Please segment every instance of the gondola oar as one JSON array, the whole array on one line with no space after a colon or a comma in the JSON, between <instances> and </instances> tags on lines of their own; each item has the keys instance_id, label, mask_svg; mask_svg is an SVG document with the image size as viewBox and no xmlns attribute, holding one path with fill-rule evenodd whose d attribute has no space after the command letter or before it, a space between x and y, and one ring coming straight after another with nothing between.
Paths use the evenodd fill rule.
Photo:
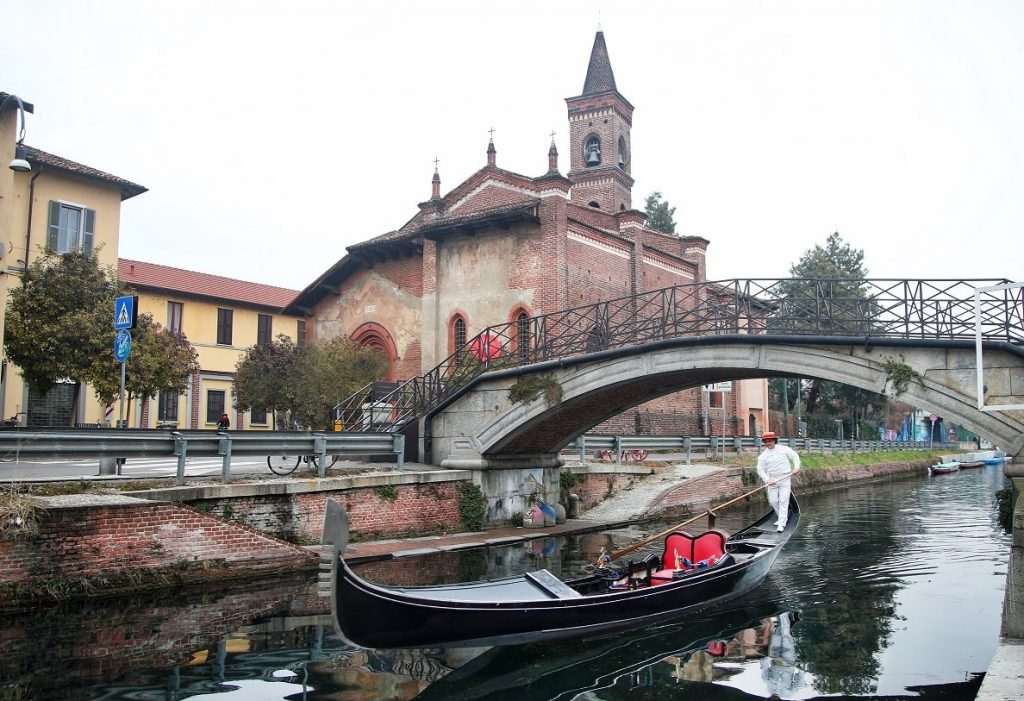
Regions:
<instances>
[{"instance_id":1,"label":"gondola oar","mask_svg":"<svg viewBox=\"0 0 1024 701\"><path fill-rule=\"evenodd\" d=\"M675 531L705 516L712 515L715 510L723 508L752 495L768 486L768 484L762 484L762 485L746 493L736 497L715 507L695 516L664 531L639 542L622 549L608 556L602 556L602 558L607 558L604 562L609 562L620 558L650 543L663 538Z\"/></svg>"}]
</instances>

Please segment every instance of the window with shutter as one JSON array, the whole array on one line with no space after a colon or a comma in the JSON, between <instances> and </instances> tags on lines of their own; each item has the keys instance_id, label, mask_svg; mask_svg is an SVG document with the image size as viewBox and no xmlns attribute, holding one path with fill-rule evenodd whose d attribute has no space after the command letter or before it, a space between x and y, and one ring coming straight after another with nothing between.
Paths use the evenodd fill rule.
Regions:
<instances>
[{"instance_id":1,"label":"window with shutter","mask_svg":"<svg viewBox=\"0 0 1024 701\"><path fill-rule=\"evenodd\" d=\"M47 248L58 254L73 252L79 252L86 256L91 256L94 249L96 211L85 207L55 200L49 202L49 224L47 234Z\"/></svg>"}]
</instances>

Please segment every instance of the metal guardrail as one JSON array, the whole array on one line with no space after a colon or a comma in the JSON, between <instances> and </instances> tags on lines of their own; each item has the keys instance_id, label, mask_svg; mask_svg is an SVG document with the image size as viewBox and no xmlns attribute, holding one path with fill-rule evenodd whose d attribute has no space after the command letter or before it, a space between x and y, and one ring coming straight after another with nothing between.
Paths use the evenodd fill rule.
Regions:
<instances>
[{"instance_id":1,"label":"metal guardrail","mask_svg":"<svg viewBox=\"0 0 1024 701\"><path fill-rule=\"evenodd\" d=\"M325 477L327 455L360 455L394 453L400 470L404 466L405 438L401 435L386 433L307 432L179 431L152 429L90 429L39 430L0 430L0 456L7 460L18 459L177 457L177 484L184 484L184 468L188 456L223 458L222 481L230 482L231 455L309 455L318 457L318 477Z\"/></svg>"},{"instance_id":2,"label":"metal guardrail","mask_svg":"<svg viewBox=\"0 0 1024 701\"><path fill-rule=\"evenodd\" d=\"M587 451L593 451L597 454L605 453L613 457L616 463L622 463L624 458L629 459L631 453L652 451L673 452L685 452L687 465L691 463L694 452L710 455L712 459L731 453L736 454L760 450L762 443L760 437L734 437L615 436L584 435L571 442L564 450L578 450L580 462L587 462ZM944 447L943 443L920 441L841 440L805 438L782 438L779 442L808 453L863 452L910 450L938 450Z\"/></svg>"}]
</instances>

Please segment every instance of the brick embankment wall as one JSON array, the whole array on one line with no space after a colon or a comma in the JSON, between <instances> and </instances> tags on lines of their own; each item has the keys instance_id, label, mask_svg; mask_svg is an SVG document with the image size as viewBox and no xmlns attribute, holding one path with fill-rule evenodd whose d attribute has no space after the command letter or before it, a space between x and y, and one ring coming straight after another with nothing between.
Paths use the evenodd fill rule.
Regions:
<instances>
[{"instance_id":1,"label":"brick embankment wall","mask_svg":"<svg viewBox=\"0 0 1024 701\"><path fill-rule=\"evenodd\" d=\"M642 479L643 475L616 473L588 473L577 475L577 484L572 487L571 491L580 497L579 507L581 512L593 507L622 490L638 479Z\"/></svg>"},{"instance_id":2,"label":"brick embankment wall","mask_svg":"<svg viewBox=\"0 0 1024 701\"><path fill-rule=\"evenodd\" d=\"M686 481L670 491L661 495L648 509L648 513L669 512L677 511L693 505L719 501L742 494L753 488L743 483L742 469L731 469L717 472L698 478Z\"/></svg>"},{"instance_id":3,"label":"brick embankment wall","mask_svg":"<svg viewBox=\"0 0 1024 701\"><path fill-rule=\"evenodd\" d=\"M379 485L373 488L281 494L256 494L244 496L225 496L213 499L200 499L192 502L196 508L289 541L315 544L320 538L326 502L331 497L346 507L353 541L398 536L412 533L421 534L453 531L459 526L458 482L437 483L397 485Z\"/></svg>"},{"instance_id":4,"label":"brick embankment wall","mask_svg":"<svg viewBox=\"0 0 1024 701\"><path fill-rule=\"evenodd\" d=\"M130 589L167 583L222 579L259 571L317 567L317 557L300 547L174 503L154 502L129 497L77 495L38 499L44 509L35 534L0 538L0 591L7 585L34 580L52 586L73 587L73 583L91 579Z\"/></svg>"}]
</instances>

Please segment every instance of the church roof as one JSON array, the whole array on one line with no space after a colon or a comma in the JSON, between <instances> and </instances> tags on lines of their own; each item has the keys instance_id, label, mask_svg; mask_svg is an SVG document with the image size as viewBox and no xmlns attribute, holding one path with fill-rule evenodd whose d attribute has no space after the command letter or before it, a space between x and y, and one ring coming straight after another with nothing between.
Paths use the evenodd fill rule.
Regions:
<instances>
[{"instance_id":1,"label":"church roof","mask_svg":"<svg viewBox=\"0 0 1024 701\"><path fill-rule=\"evenodd\" d=\"M349 246L347 250L354 253L359 251L376 247L382 244L410 241L431 233L439 233L446 230L459 230L478 229L486 226L501 225L524 219L536 219L536 208L539 203L539 198L529 197L522 201L476 211L465 214L455 214L432 219L423 219L415 220L402 229L386 233L366 241Z\"/></svg>"},{"instance_id":2,"label":"church roof","mask_svg":"<svg viewBox=\"0 0 1024 701\"><path fill-rule=\"evenodd\" d=\"M588 95L617 90L615 80L602 31L598 31L595 37L582 95Z\"/></svg>"}]
</instances>

